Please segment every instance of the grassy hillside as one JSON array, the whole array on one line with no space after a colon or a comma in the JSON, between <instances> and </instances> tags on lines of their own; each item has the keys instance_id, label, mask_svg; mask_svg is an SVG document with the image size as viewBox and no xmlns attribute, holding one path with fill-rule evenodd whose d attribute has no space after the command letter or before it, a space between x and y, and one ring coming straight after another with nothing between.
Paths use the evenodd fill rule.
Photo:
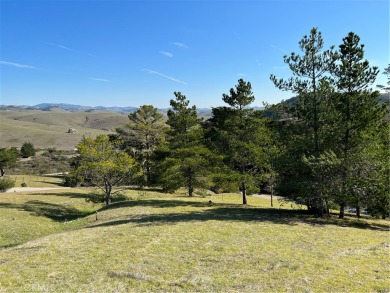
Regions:
<instances>
[{"instance_id":1,"label":"grassy hillside","mask_svg":"<svg viewBox=\"0 0 390 293\"><path fill-rule=\"evenodd\" d=\"M118 127L123 127L128 121L127 115L111 112L95 112L91 113L79 112L52 112L32 110L12 111L0 110L0 147L9 147L14 146L19 148L26 141L32 142L36 148L46 148L50 147L65 150L73 149L83 136L90 136L94 137L99 134L106 134L112 132ZM69 128L75 128L77 132L71 134L67 133Z\"/></svg>"},{"instance_id":2,"label":"grassy hillside","mask_svg":"<svg viewBox=\"0 0 390 293\"><path fill-rule=\"evenodd\" d=\"M130 200L113 204L108 207L86 203L84 199L90 191L85 188L41 193L22 193L0 194L0 290L6 292L36 291L57 292L138 292L143 291L196 292L278 292L282 291L305 292L388 292L390 284L389 275L389 221L363 219L358 221L349 216L344 220L313 218L298 207L279 201L273 209L269 208L269 199L249 197L249 204L246 208L239 204L240 195L215 195L204 198L190 198L181 194L170 195L149 191L128 191L124 193ZM97 219L94 210L99 210Z\"/></svg>"}]
</instances>

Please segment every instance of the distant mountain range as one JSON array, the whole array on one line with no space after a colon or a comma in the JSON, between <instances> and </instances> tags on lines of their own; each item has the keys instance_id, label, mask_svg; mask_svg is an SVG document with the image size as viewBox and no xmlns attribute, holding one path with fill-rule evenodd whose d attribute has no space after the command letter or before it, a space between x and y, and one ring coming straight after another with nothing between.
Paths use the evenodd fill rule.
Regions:
<instances>
[{"instance_id":1,"label":"distant mountain range","mask_svg":"<svg viewBox=\"0 0 390 293\"><path fill-rule=\"evenodd\" d=\"M86 113L95 112L115 112L124 114L134 112L139 108L130 106L124 107L113 106L109 107L103 106L94 106L96 107L62 103L41 103L33 106L25 105L0 105L0 110L38 110L52 112L88 112ZM197 108L200 117L211 117L212 109L210 108ZM378 97L378 101L381 103L389 103L389 95L382 93ZM296 103L297 99L298 98L294 97L281 102L286 103L293 105ZM158 111L163 114L166 114L169 108L159 108ZM254 109L259 110L265 109L263 107L254 107Z\"/></svg>"},{"instance_id":2,"label":"distant mountain range","mask_svg":"<svg viewBox=\"0 0 390 293\"><path fill-rule=\"evenodd\" d=\"M40 110L45 111L62 110L72 112L85 112L102 111L125 112L133 112L138 109L135 107L118 107L114 106L112 107L98 106L94 107L63 103L41 103L34 106L26 105L17 106L11 105L0 105L0 109L8 109L13 110L11 109L32 110Z\"/></svg>"},{"instance_id":3,"label":"distant mountain range","mask_svg":"<svg viewBox=\"0 0 390 293\"><path fill-rule=\"evenodd\" d=\"M17 105L19 106L11 105L0 105L0 110L8 110L12 111L19 110L38 110L50 112L85 112L89 113L94 112L108 112L129 113L134 112L139 108L130 106L125 107L111 106L113 107L97 106L94 107L90 106L85 106L72 104L62 103L42 103L35 105L31 106L27 105ZM212 112L211 108L197 108L200 117L210 117ZM163 114L166 114L169 108L159 108L158 111ZM258 110L264 107L253 107Z\"/></svg>"}]
</instances>

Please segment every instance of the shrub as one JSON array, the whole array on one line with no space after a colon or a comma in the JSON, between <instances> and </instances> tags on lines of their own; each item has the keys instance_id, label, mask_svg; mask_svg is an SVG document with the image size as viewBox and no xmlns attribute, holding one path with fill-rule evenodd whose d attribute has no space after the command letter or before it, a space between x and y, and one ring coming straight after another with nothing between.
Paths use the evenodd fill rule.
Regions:
<instances>
[{"instance_id":1,"label":"shrub","mask_svg":"<svg viewBox=\"0 0 390 293\"><path fill-rule=\"evenodd\" d=\"M22 184L21 182L21 187L27 187L27 185L24 181Z\"/></svg>"},{"instance_id":2,"label":"shrub","mask_svg":"<svg viewBox=\"0 0 390 293\"><path fill-rule=\"evenodd\" d=\"M75 187L79 186L84 183L84 181L83 177L76 173L77 172L72 173L73 172L64 175L64 185L70 187Z\"/></svg>"},{"instance_id":3,"label":"shrub","mask_svg":"<svg viewBox=\"0 0 390 293\"><path fill-rule=\"evenodd\" d=\"M0 177L0 192L4 192L8 189L13 188L15 185L15 180L7 176L2 176L4 177Z\"/></svg>"},{"instance_id":4,"label":"shrub","mask_svg":"<svg viewBox=\"0 0 390 293\"><path fill-rule=\"evenodd\" d=\"M22 146L20 151L21 155L23 158L27 158L35 155L36 151L32 143L28 142L25 142Z\"/></svg>"}]
</instances>

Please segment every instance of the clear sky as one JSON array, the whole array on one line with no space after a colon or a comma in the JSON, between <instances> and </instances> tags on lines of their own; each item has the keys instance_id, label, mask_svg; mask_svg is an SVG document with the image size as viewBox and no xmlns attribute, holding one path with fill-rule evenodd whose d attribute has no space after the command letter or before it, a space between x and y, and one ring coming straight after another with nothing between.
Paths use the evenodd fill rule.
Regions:
<instances>
[{"instance_id":1,"label":"clear sky","mask_svg":"<svg viewBox=\"0 0 390 293\"><path fill-rule=\"evenodd\" d=\"M296 0L220 1L216 0L168 1L95 0L37 1L0 0L1 22L1 40L0 51L1 87L0 104L31 105L45 102L66 103L94 106L137 106L151 104L157 107L168 107L174 91L180 91L197 107L211 107L223 105L222 95L237 84L239 78L250 81L256 98L254 106L262 106L262 102L276 103L293 95L275 88L269 77L271 73L279 77L289 77L291 73L283 61L283 55L293 52L299 53L298 41L315 26L322 32L326 49L331 45L338 46L349 32L353 31L361 37L361 43L365 44L365 57L382 72L389 62L389 0ZM384 74L379 74L378 82L384 84L386 80Z\"/></svg>"}]
</instances>

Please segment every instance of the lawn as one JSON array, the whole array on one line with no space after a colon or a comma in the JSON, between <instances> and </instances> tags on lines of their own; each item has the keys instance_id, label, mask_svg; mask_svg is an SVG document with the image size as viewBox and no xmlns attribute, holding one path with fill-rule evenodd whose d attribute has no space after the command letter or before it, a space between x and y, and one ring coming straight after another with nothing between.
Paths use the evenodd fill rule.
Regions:
<instances>
[{"instance_id":1,"label":"lawn","mask_svg":"<svg viewBox=\"0 0 390 293\"><path fill-rule=\"evenodd\" d=\"M159 291L182 292L262 292L389 292L390 285L389 234L389 220L358 219L349 215L343 221L333 217L329 219L316 219L297 206L277 200L274 208L270 208L269 199L249 197L247 207L240 206L240 196L235 194L191 198L180 193L171 195L150 191L127 191L122 194L129 199L106 207L85 202L85 198L90 191L81 188L44 193L24 194L0 194L0 292L126 292Z\"/></svg>"}]
</instances>

